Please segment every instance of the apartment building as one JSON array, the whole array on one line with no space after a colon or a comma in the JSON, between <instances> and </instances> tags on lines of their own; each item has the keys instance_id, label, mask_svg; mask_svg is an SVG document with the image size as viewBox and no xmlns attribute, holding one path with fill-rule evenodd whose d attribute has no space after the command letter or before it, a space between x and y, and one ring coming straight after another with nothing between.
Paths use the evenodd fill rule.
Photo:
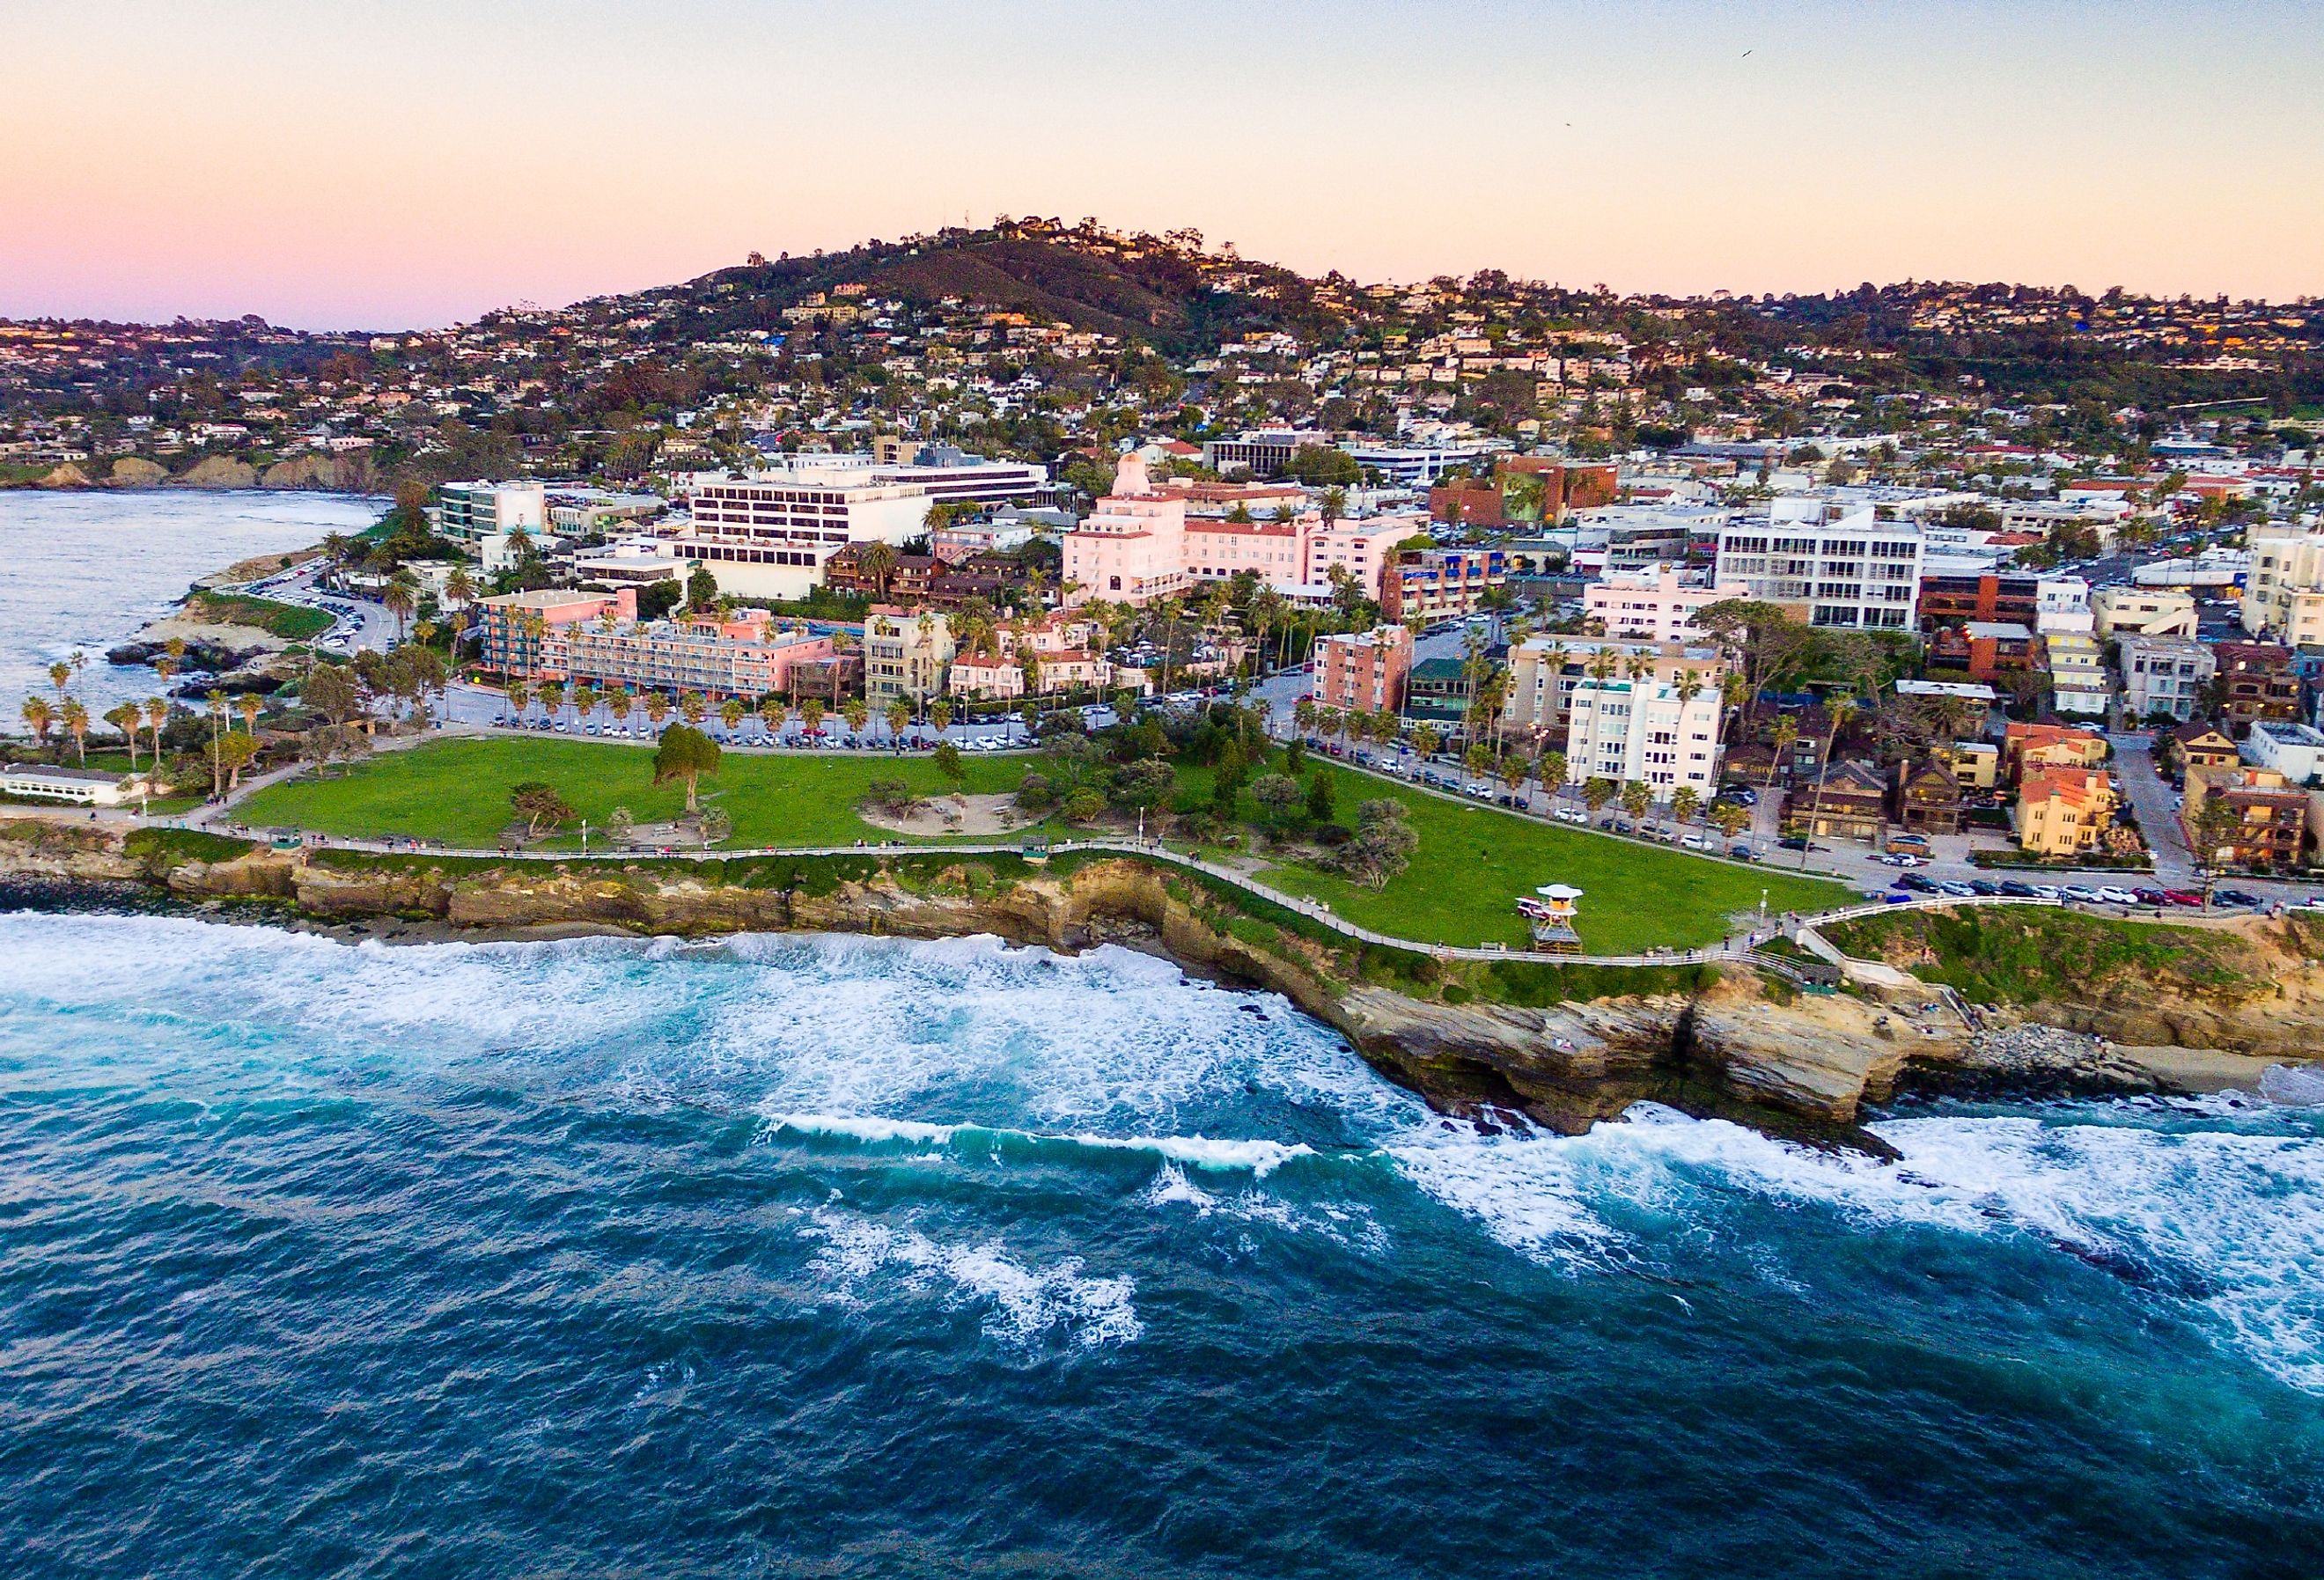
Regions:
<instances>
[{"instance_id":1,"label":"apartment building","mask_svg":"<svg viewBox=\"0 0 2324 1580\"><path fill-rule=\"evenodd\" d=\"M1408 629L1400 624L1384 624L1368 632L1323 636L1314 643L1316 701L1322 706L1347 711L1403 711L1413 662L1414 640Z\"/></svg>"},{"instance_id":2,"label":"apartment building","mask_svg":"<svg viewBox=\"0 0 2324 1580\"><path fill-rule=\"evenodd\" d=\"M2264 635L2294 647L2324 644L2324 533L2259 529L2250 535L2251 563L2241 602L2241 624L2247 635Z\"/></svg>"},{"instance_id":3,"label":"apartment building","mask_svg":"<svg viewBox=\"0 0 2324 1580\"><path fill-rule=\"evenodd\" d=\"M1427 520L1416 515L1384 515L1325 522L1321 521L1305 536L1302 581L1309 587L1330 586L1333 567L1345 570L1367 597L1380 599L1384 574L1396 562L1397 547L1410 538L1427 532Z\"/></svg>"},{"instance_id":4,"label":"apartment building","mask_svg":"<svg viewBox=\"0 0 2324 1580\"><path fill-rule=\"evenodd\" d=\"M1748 584L1751 597L1784 605L1814 626L1835 629L1910 631L1915 629L1925 542L1920 526L1911 522L1880 522L1871 505L1847 512L1824 501L1777 499L1766 519L1731 523L1719 534L1717 579Z\"/></svg>"},{"instance_id":5,"label":"apartment building","mask_svg":"<svg viewBox=\"0 0 2324 1580\"><path fill-rule=\"evenodd\" d=\"M510 678L563 679L564 672L550 666L550 634L584 621L636 620L636 587L626 587L605 592L547 589L482 598L475 605L481 640L479 661L483 670Z\"/></svg>"},{"instance_id":6,"label":"apartment building","mask_svg":"<svg viewBox=\"0 0 2324 1580\"><path fill-rule=\"evenodd\" d=\"M2193 639L2198 632L2198 617L2194 598L2186 592L2135 587L2098 588L2091 596L2094 633L2104 639L2133 634Z\"/></svg>"},{"instance_id":7,"label":"apartment building","mask_svg":"<svg viewBox=\"0 0 2324 1580\"><path fill-rule=\"evenodd\" d=\"M2182 723L2192 720L2203 707L2206 693L2216 672L2216 659L2212 648L2181 635L2126 633L2119 638L2118 650L2126 712L2134 720L2166 716Z\"/></svg>"},{"instance_id":8,"label":"apartment building","mask_svg":"<svg viewBox=\"0 0 2324 1580\"><path fill-rule=\"evenodd\" d=\"M1512 565L1507 550L1496 548L1437 548L1402 551L1382 575L1379 597L1383 616L1395 621L1416 621L1425 624L1477 612L1486 591L1506 586Z\"/></svg>"},{"instance_id":9,"label":"apartment building","mask_svg":"<svg viewBox=\"0 0 2324 1580\"><path fill-rule=\"evenodd\" d=\"M956 654L955 642L945 613L875 604L866 620L863 644L864 686L866 700L877 711L899 699L917 705L945 690L949 670Z\"/></svg>"},{"instance_id":10,"label":"apartment building","mask_svg":"<svg viewBox=\"0 0 2324 1580\"><path fill-rule=\"evenodd\" d=\"M1665 565L1652 572L1609 576L1583 588L1585 617L1596 621L1605 636L1654 642L1678 642L1693 633L1693 616L1702 609L1718 602L1748 596L1748 586L1740 582L1717 582L1706 577L1687 576Z\"/></svg>"},{"instance_id":11,"label":"apartment building","mask_svg":"<svg viewBox=\"0 0 2324 1580\"><path fill-rule=\"evenodd\" d=\"M1527 639L1510 653L1510 685L1503 713L1504 728L1563 748L1575 783L1595 777L1645 781L1663 801L1685 784L1707 798L1717 783L1725 659L1717 648L1683 643L1546 636Z\"/></svg>"},{"instance_id":12,"label":"apartment building","mask_svg":"<svg viewBox=\"0 0 2324 1580\"><path fill-rule=\"evenodd\" d=\"M699 485L688 499L692 528L667 543L674 557L708 568L722 591L742 597L790 600L802 598L824 579L825 563L844 547L877 541L899 545L921 532L931 500L919 485L851 481L843 474L824 476L802 469L787 474L783 480L724 480Z\"/></svg>"},{"instance_id":13,"label":"apartment building","mask_svg":"<svg viewBox=\"0 0 2324 1580\"><path fill-rule=\"evenodd\" d=\"M798 628L777 628L766 610L747 610L729 620L707 617L652 621L584 621L561 625L549 640L548 661L570 680L636 692L698 693L715 703L732 698L749 700L793 690L799 666L825 662L834 656L833 638Z\"/></svg>"},{"instance_id":14,"label":"apartment building","mask_svg":"<svg viewBox=\"0 0 2324 1580\"><path fill-rule=\"evenodd\" d=\"M469 481L442 484L438 489L436 504L428 510L432 529L438 535L466 544L521 531L538 541L548 530L546 485L537 482Z\"/></svg>"},{"instance_id":15,"label":"apartment building","mask_svg":"<svg viewBox=\"0 0 2324 1580\"><path fill-rule=\"evenodd\" d=\"M2294 653L2291 648L2269 642L2219 642L2213 648L2223 698L2221 715L2234 725L2247 725L2261 719L2291 720L2299 718L2301 687Z\"/></svg>"},{"instance_id":16,"label":"apartment building","mask_svg":"<svg viewBox=\"0 0 2324 1580\"><path fill-rule=\"evenodd\" d=\"M2094 637L2078 633L2058 632L2041 636L2042 661L2051 679L2052 707L2063 716L2104 718L2107 712L2111 696L2102 648Z\"/></svg>"},{"instance_id":17,"label":"apartment building","mask_svg":"<svg viewBox=\"0 0 2324 1580\"><path fill-rule=\"evenodd\" d=\"M2273 769L2239 765L2216 767L2189 766L2181 822L2198 861L2212 865L2292 867L2299 863L2306 834L2310 796ZM2205 832L2205 808L2215 799L2234 809L2235 816L2222 829Z\"/></svg>"},{"instance_id":18,"label":"apartment building","mask_svg":"<svg viewBox=\"0 0 2324 1580\"><path fill-rule=\"evenodd\" d=\"M2324 734L2301 722L2263 721L2255 723L2241 745L2241 757L2251 766L2278 772L2290 785L2305 786L2324 782Z\"/></svg>"}]
</instances>

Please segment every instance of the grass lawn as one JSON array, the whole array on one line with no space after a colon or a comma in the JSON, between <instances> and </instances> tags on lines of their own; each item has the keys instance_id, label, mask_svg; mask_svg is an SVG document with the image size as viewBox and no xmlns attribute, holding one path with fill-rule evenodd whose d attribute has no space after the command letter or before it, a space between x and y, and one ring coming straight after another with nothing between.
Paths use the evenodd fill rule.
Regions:
<instances>
[{"instance_id":1,"label":"grass lawn","mask_svg":"<svg viewBox=\"0 0 2324 1580\"><path fill-rule=\"evenodd\" d=\"M305 641L322 634L334 625L334 617L326 611L244 595L203 592L191 596L187 602L187 614L208 623L236 624L259 628L289 641Z\"/></svg>"},{"instance_id":2,"label":"grass lawn","mask_svg":"<svg viewBox=\"0 0 2324 1580\"><path fill-rule=\"evenodd\" d=\"M1325 768L1333 775L1337 819L1351 826L1361 800L1390 796L1406 804L1419 845L1410 868L1376 892L1300 863L1279 864L1260 876L1273 887L1324 901L1346 919L1399 938L1464 946L1497 941L1522 947L1529 934L1513 902L1543 884L1565 882L1587 892L1578 909L1577 930L1591 953L1622 954L1658 946L1683 947L1719 941L1730 913L1757 909L1764 888L1770 911L1826 910L1858 900L1857 892L1837 882L1751 867L1543 822L1483 806L1467 806L1336 766Z\"/></svg>"},{"instance_id":3,"label":"grass lawn","mask_svg":"<svg viewBox=\"0 0 2324 1580\"><path fill-rule=\"evenodd\" d=\"M1269 886L1328 901L1337 913L1361 925L1420 942L1525 944L1528 934L1512 902L1545 882L1566 882L1585 889L1578 930L1592 952L1622 953L1717 941L1730 913L1756 909L1765 887L1771 910L1827 909L1857 897L1846 885L1692 855L1448 800L1329 764L1339 818L1351 825L1362 799L1390 795L1408 805L1420 844L1412 867L1377 893L1300 862L1277 863L1259 875ZM526 780L549 783L599 828L615 806L627 806L641 823L668 820L683 808L683 787L651 785L650 748L584 741L496 738L446 741L380 755L332 780L302 779L260 791L240 806L239 819L254 826L299 827L345 836L406 836L489 849L511 820L510 789ZM862 821L854 808L872 779L898 777L928 796L946 789L929 759L729 754L716 781L704 781L704 796L735 819L731 847L845 845L859 838L893 838ZM1031 762L1024 757L965 757L969 793L1011 791ZM1181 801L1207 799L1213 778L1207 767L1181 769ZM1256 810L1246 792L1243 816Z\"/></svg>"},{"instance_id":4,"label":"grass lawn","mask_svg":"<svg viewBox=\"0 0 2324 1580\"><path fill-rule=\"evenodd\" d=\"M445 741L378 755L328 781L303 778L262 790L238 807L236 817L251 826L297 827L345 836L401 836L441 841L456 846L491 848L512 818L510 796L513 785L532 780L550 784L598 830L616 806L626 806L640 823L668 821L684 810L683 784L651 784L651 748L592 742L496 738ZM896 838L862 820L855 805L873 779L899 779L931 797L949 790L927 757L780 756L728 753L717 778L702 781L704 803L723 808L735 823L729 846L845 845L859 838ZM968 756L964 790L972 794L1013 790L1026 769L1023 758ZM557 842L578 847L577 832Z\"/></svg>"}]
</instances>

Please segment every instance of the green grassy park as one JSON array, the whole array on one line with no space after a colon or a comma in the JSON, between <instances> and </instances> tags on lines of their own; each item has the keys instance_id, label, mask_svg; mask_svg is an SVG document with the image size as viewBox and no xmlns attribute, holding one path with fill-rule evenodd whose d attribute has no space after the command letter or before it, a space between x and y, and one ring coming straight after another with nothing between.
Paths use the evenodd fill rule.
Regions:
<instances>
[{"instance_id":1,"label":"green grassy park","mask_svg":"<svg viewBox=\"0 0 2324 1580\"><path fill-rule=\"evenodd\" d=\"M194 594L187 600L186 615L208 624L227 624L257 628L290 642L309 641L330 630L335 618L327 611L244 595L204 591Z\"/></svg>"},{"instance_id":2,"label":"green grassy park","mask_svg":"<svg viewBox=\"0 0 2324 1580\"><path fill-rule=\"evenodd\" d=\"M519 782L551 784L592 826L601 829L615 807L627 807L640 824L668 821L684 811L684 786L652 784L651 749L601 743L507 738L446 741L376 756L328 779L303 778L260 790L237 808L238 819L255 827L294 827L348 837L407 836L467 847L493 848L512 819L510 791ZM733 820L733 847L847 845L858 839L898 838L863 821L855 808L873 780L899 780L931 798L950 789L928 758L749 755L729 753L717 777L702 781L703 804L721 807ZM1024 772L1019 761L968 756L964 790L972 794L1012 790ZM578 847L578 832L552 842L552 847Z\"/></svg>"},{"instance_id":3,"label":"green grassy park","mask_svg":"<svg viewBox=\"0 0 2324 1580\"><path fill-rule=\"evenodd\" d=\"M1512 902L1543 884L1559 881L1583 889L1577 929L1592 953L1630 953L1658 946L1684 947L1718 941L1725 933L1730 913L1757 909L1764 888L1770 911L1826 910L1858 899L1855 892L1838 882L1695 855L1456 801L1332 765L1339 818L1351 822L1359 801L1388 796L1406 804L1420 845L1411 866L1377 892L1300 863L1275 866L1262 879L1283 891L1324 901L1342 917L1372 929L1425 943L1524 945L1527 932Z\"/></svg>"},{"instance_id":4,"label":"green grassy park","mask_svg":"<svg viewBox=\"0 0 2324 1580\"><path fill-rule=\"evenodd\" d=\"M1256 875L1282 892L1320 899L1356 924L1423 942L1525 944L1526 933L1512 902L1545 882L1565 882L1586 890L1578 930L1592 951L1618 953L1714 942L1725 933L1730 914L1757 909L1765 888L1770 910L1825 909L1854 898L1843 884L1722 862L1455 802L1336 766L1323 765L1334 777L1337 818L1349 824L1362 799L1390 795L1408 807L1419 849L1409 868L1377 892L1300 861L1277 861ZM346 837L408 836L477 849L493 847L511 820L510 789L528 780L549 783L596 827L622 805L641 823L668 820L683 810L683 787L652 785L650 750L589 742L501 738L447 741L377 756L330 779L304 778L261 790L239 807L238 819L254 827L303 828ZM899 779L931 798L949 789L928 758L726 754L718 778L703 781L706 803L721 807L735 823L727 847L846 845L859 839L895 838L858 817L855 806L874 779ZM965 757L967 793L1011 792L1029 765L1024 757ZM1209 771L1182 769L1182 800L1207 799ZM577 847L577 835L567 834L552 848Z\"/></svg>"}]
</instances>

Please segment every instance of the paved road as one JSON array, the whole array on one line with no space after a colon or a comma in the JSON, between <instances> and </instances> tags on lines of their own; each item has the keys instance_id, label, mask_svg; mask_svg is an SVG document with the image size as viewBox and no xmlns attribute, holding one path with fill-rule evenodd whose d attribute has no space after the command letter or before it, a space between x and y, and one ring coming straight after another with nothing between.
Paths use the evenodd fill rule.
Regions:
<instances>
[{"instance_id":1,"label":"paved road","mask_svg":"<svg viewBox=\"0 0 2324 1580\"><path fill-rule=\"evenodd\" d=\"M2178 792L2155 772L2151 737L2142 733L2117 733L2108 736L2116 753L2116 782L2135 818L2154 862L2156 881L2164 888L2198 888L2200 880L2180 820Z\"/></svg>"}]
</instances>

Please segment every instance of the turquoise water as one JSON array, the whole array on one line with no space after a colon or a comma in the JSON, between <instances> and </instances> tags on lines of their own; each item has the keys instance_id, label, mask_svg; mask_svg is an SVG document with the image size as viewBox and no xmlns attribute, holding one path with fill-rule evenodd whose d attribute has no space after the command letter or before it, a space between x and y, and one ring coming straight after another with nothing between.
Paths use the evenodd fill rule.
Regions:
<instances>
[{"instance_id":1,"label":"turquoise water","mask_svg":"<svg viewBox=\"0 0 2324 1580\"><path fill-rule=\"evenodd\" d=\"M1578 1139L1483 1134L1433 1116L1279 1000L1197 984L1147 957L853 939L381 947L159 917L0 916L0 1572L48 1575L2314 1575L2324 1555L2324 1134L2316 1111L2253 1100L1927 1110L1881 1123L1901 1164L1818 1155L1650 1108Z\"/></svg>"}]
</instances>

